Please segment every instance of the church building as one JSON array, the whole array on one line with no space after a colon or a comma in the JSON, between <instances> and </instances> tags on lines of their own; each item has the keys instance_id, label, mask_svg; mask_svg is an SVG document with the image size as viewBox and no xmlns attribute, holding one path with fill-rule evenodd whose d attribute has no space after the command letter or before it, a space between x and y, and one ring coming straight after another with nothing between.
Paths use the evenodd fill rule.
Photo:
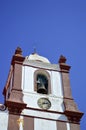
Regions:
<instances>
[{"instance_id":1,"label":"church building","mask_svg":"<svg viewBox=\"0 0 86 130\"><path fill-rule=\"evenodd\" d=\"M73 98L71 93L70 80L69 76L70 66L66 64L66 59L65 57L61 55L59 59L57 64L52 64L48 59L44 57L39 55L35 52L25 57L22 54L22 49L18 47L15 51L15 52L12 58L9 73L7 79L7 81L3 90L4 100L4 104L0 104L0 130L80 130L80 121L83 114L78 108Z\"/></svg>"}]
</instances>

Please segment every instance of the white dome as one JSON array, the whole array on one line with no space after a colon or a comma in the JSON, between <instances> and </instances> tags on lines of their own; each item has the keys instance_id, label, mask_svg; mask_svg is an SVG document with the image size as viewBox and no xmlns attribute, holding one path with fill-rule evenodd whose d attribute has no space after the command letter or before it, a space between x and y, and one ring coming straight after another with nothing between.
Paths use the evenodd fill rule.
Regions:
<instances>
[{"instance_id":1,"label":"white dome","mask_svg":"<svg viewBox=\"0 0 86 130\"><path fill-rule=\"evenodd\" d=\"M50 63L50 61L46 58L37 54L38 53L35 53L31 54L25 58L29 59L27 60L33 60L43 62Z\"/></svg>"}]
</instances>

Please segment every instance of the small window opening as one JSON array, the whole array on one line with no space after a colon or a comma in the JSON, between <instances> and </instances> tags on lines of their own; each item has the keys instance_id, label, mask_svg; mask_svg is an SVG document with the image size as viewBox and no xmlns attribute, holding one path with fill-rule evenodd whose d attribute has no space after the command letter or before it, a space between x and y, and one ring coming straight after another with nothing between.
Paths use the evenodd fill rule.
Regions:
<instances>
[{"instance_id":1,"label":"small window opening","mask_svg":"<svg viewBox=\"0 0 86 130\"><path fill-rule=\"evenodd\" d=\"M48 80L46 76L42 74L38 74L37 77L37 91L38 93L47 94L48 92Z\"/></svg>"}]
</instances>

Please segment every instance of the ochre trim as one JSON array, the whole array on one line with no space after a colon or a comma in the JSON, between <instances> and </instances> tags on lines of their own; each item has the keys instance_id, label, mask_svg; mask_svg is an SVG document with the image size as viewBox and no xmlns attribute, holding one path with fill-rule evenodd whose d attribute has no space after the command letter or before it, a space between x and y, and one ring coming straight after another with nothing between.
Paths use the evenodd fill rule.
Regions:
<instances>
[{"instance_id":1,"label":"ochre trim","mask_svg":"<svg viewBox=\"0 0 86 130\"><path fill-rule=\"evenodd\" d=\"M71 67L70 66L66 64L66 60L67 60L62 54L59 59L59 64L61 71L65 72L69 72L69 71Z\"/></svg>"},{"instance_id":2,"label":"ochre trim","mask_svg":"<svg viewBox=\"0 0 86 130\"><path fill-rule=\"evenodd\" d=\"M67 130L66 122L63 122L57 121L57 130Z\"/></svg>"},{"instance_id":3,"label":"ochre trim","mask_svg":"<svg viewBox=\"0 0 86 130\"><path fill-rule=\"evenodd\" d=\"M69 73L67 73L61 72L61 76L63 89L63 94L65 98L68 98L72 99L71 89L70 84Z\"/></svg>"},{"instance_id":4,"label":"ochre trim","mask_svg":"<svg viewBox=\"0 0 86 130\"><path fill-rule=\"evenodd\" d=\"M18 120L20 116L19 115L9 114L8 125L8 130L19 130L19 126L17 122L17 120Z\"/></svg>"},{"instance_id":5,"label":"ochre trim","mask_svg":"<svg viewBox=\"0 0 86 130\"><path fill-rule=\"evenodd\" d=\"M78 123L79 123L81 118L83 114L83 113L79 111L75 102L72 97L71 89L70 84L69 74L70 66L66 64L66 58L63 56L61 56L59 60L59 64L61 72L62 85L63 89L64 105L65 108L64 112L67 117L69 122Z\"/></svg>"},{"instance_id":6,"label":"ochre trim","mask_svg":"<svg viewBox=\"0 0 86 130\"><path fill-rule=\"evenodd\" d=\"M9 94L9 97L7 97L8 98L10 99L8 100L15 101L13 100L17 101L22 102L23 98L22 90L21 86L22 80L22 65L25 58L25 57L22 56L22 52L21 48L18 47L15 51L15 53L13 57L12 58L11 66L7 81L3 91L4 97L5 95L5 101L4 99L5 103L7 99L6 98L6 97L8 90L9 89L11 90ZM10 85L10 82L12 78L12 84ZM10 87L12 88L10 89L9 86Z\"/></svg>"},{"instance_id":7,"label":"ochre trim","mask_svg":"<svg viewBox=\"0 0 86 130\"><path fill-rule=\"evenodd\" d=\"M15 63L16 62L23 63L23 62L25 59L26 58L21 56L15 55L14 55L12 59L11 64L14 65Z\"/></svg>"},{"instance_id":8,"label":"ochre trim","mask_svg":"<svg viewBox=\"0 0 86 130\"><path fill-rule=\"evenodd\" d=\"M6 97L6 93L9 87L10 81L12 77L13 71L13 67L12 64L8 75L8 76L6 84L3 91L3 95Z\"/></svg>"},{"instance_id":9,"label":"ochre trim","mask_svg":"<svg viewBox=\"0 0 86 130\"><path fill-rule=\"evenodd\" d=\"M18 102L19 103L23 103L23 95L22 91L12 90L10 94L10 97L5 101Z\"/></svg>"},{"instance_id":10,"label":"ochre trim","mask_svg":"<svg viewBox=\"0 0 86 130\"><path fill-rule=\"evenodd\" d=\"M23 95L21 86L22 80L22 65L18 64L15 64L13 70L14 68L13 73L13 82L12 80L13 83L11 88L12 88L10 93L9 100L10 101L23 103Z\"/></svg>"},{"instance_id":11,"label":"ochre trim","mask_svg":"<svg viewBox=\"0 0 86 130\"><path fill-rule=\"evenodd\" d=\"M25 116L23 117L24 121L24 130L34 130L34 118L33 117L29 117Z\"/></svg>"},{"instance_id":12,"label":"ochre trim","mask_svg":"<svg viewBox=\"0 0 86 130\"><path fill-rule=\"evenodd\" d=\"M22 76L22 66L23 65L17 64L14 65L14 69L13 80L14 78L13 85L13 89L21 90Z\"/></svg>"},{"instance_id":13,"label":"ochre trim","mask_svg":"<svg viewBox=\"0 0 86 130\"><path fill-rule=\"evenodd\" d=\"M83 113L78 110L73 111L73 109L71 110L65 110L65 112L64 112L68 119L68 121L74 123L79 124L80 122L80 120L83 115ZM71 107L72 107L72 106L71 105Z\"/></svg>"},{"instance_id":14,"label":"ochre trim","mask_svg":"<svg viewBox=\"0 0 86 130\"><path fill-rule=\"evenodd\" d=\"M77 124L70 123L70 130L80 130L80 126L81 125Z\"/></svg>"},{"instance_id":15,"label":"ochre trim","mask_svg":"<svg viewBox=\"0 0 86 130\"><path fill-rule=\"evenodd\" d=\"M22 110L26 108L26 104L24 103L15 102L7 100L6 102L6 106L7 106L10 113L20 114L22 111Z\"/></svg>"}]
</instances>

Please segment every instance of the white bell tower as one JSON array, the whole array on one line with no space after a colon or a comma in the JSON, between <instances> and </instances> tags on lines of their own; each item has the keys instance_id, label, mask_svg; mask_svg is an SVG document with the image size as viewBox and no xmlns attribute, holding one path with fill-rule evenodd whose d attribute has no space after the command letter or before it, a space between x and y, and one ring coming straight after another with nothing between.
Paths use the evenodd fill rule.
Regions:
<instances>
[{"instance_id":1,"label":"white bell tower","mask_svg":"<svg viewBox=\"0 0 86 130\"><path fill-rule=\"evenodd\" d=\"M70 66L66 64L66 58L62 55L59 59L58 64L51 64L49 60L47 58L40 56L36 53L34 53L29 56L23 57L21 48L17 48L14 55L12 59L10 72L9 73L7 82L5 87L3 93L5 97L5 104L8 109L9 114L8 117L8 121L7 130L64 130L80 130L80 125L79 123L83 113L79 111L72 97L70 86L70 82L69 75Z\"/></svg>"},{"instance_id":2,"label":"white bell tower","mask_svg":"<svg viewBox=\"0 0 86 130\"><path fill-rule=\"evenodd\" d=\"M26 105L27 103L27 109L24 109L23 111L24 115L34 117L34 121L33 119L34 125L34 130L53 130L51 129L57 130L57 124L60 123L56 121L58 120L64 121L67 121L67 117L66 116L62 114L60 114L64 112L63 96L62 83L61 79L61 75L59 72L60 70L59 65L52 65L46 58L42 57L37 54L32 54L28 57L26 57L23 63L22 74L22 83L23 97L23 101Z\"/></svg>"}]
</instances>

